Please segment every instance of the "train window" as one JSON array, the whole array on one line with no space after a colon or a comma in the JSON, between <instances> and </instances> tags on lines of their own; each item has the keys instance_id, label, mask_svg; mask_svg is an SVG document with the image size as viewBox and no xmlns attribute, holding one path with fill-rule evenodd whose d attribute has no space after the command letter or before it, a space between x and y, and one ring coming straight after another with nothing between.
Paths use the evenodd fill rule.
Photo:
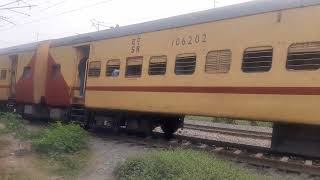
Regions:
<instances>
[{"instance_id":1,"label":"train window","mask_svg":"<svg viewBox=\"0 0 320 180\"><path fill-rule=\"evenodd\" d=\"M230 50L220 50L218 51L212 51L207 54L205 68L205 72L214 74L217 73L228 73L230 69L231 58L231 54L232 54Z\"/></svg>"},{"instance_id":2,"label":"train window","mask_svg":"<svg viewBox=\"0 0 320 180\"><path fill-rule=\"evenodd\" d=\"M107 62L106 71L106 76L111 77L118 77L120 73L120 60L110 60Z\"/></svg>"},{"instance_id":3,"label":"train window","mask_svg":"<svg viewBox=\"0 0 320 180\"><path fill-rule=\"evenodd\" d=\"M94 61L89 63L88 76L91 77L98 77L100 76L101 68L101 62L99 61Z\"/></svg>"},{"instance_id":4,"label":"train window","mask_svg":"<svg viewBox=\"0 0 320 180\"><path fill-rule=\"evenodd\" d=\"M142 71L142 67L143 57L139 56L141 57L133 57L127 58L126 71L126 77L141 77Z\"/></svg>"},{"instance_id":5,"label":"train window","mask_svg":"<svg viewBox=\"0 0 320 180\"><path fill-rule=\"evenodd\" d=\"M22 77L24 78L22 79L26 79L30 77L31 75L31 67L29 66L25 66L27 67L24 67L23 73Z\"/></svg>"},{"instance_id":6,"label":"train window","mask_svg":"<svg viewBox=\"0 0 320 180\"><path fill-rule=\"evenodd\" d=\"M194 73L195 72L196 64L196 55L194 54L181 54L183 55L178 55L176 59L175 68L175 74L178 75L190 75Z\"/></svg>"},{"instance_id":7,"label":"train window","mask_svg":"<svg viewBox=\"0 0 320 180\"><path fill-rule=\"evenodd\" d=\"M262 72L267 72L271 70L272 64L273 52L273 48L270 46L266 46L268 47L262 47L250 48L246 49L244 53L242 67L242 71L247 73Z\"/></svg>"},{"instance_id":8,"label":"train window","mask_svg":"<svg viewBox=\"0 0 320 180\"><path fill-rule=\"evenodd\" d=\"M7 72L7 70L1 70L0 76L0 80L6 80Z\"/></svg>"},{"instance_id":9,"label":"train window","mask_svg":"<svg viewBox=\"0 0 320 180\"><path fill-rule=\"evenodd\" d=\"M293 44L289 47L286 68L289 70L316 70L320 68L320 42L311 42L309 43L299 43Z\"/></svg>"},{"instance_id":10,"label":"train window","mask_svg":"<svg viewBox=\"0 0 320 180\"><path fill-rule=\"evenodd\" d=\"M150 58L149 67L149 75L164 75L166 73L167 61L167 56L154 56Z\"/></svg>"},{"instance_id":11,"label":"train window","mask_svg":"<svg viewBox=\"0 0 320 180\"><path fill-rule=\"evenodd\" d=\"M54 78L58 78L58 77L60 74L61 68L60 64L55 64L53 65L52 66L52 77Z\"/></svg>"}]
</instances>

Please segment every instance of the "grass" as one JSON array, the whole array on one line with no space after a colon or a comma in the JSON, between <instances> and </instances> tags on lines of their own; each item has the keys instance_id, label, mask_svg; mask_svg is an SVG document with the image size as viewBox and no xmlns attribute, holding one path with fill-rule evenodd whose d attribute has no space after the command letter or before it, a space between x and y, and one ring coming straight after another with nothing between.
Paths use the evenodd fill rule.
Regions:
<instances>
[{"instance_id":1,"label":"grass","mask_svg":"<svg viewBox=\"0 0 320 180\"><path fill-rule=\"evenodd\" d=\"M3 126L0 130L0 134L13 134L17 138L23 140L31 141L32 145L32 149L35 153L35 160L34 164L38 164L38 168L50 173L61 176L73 176L78 174L86 165L90 154L87 142L88 142L88 133L78 125L74 124L70 124L54 123L47 127L35 128L33 129L27 128L25 121L18 115L10 113L0 113L0 122ZM0 140L0 149L5 147L5 143Z\"/></svg>"},{"instance_id":2,"label":"grass","mask_svg":"<svg viewBox=\"0 0 320 180\"><path fill-rule=\"evenodd\" d=\"M266 179L268 177L260 176L248 170L236 166L235 164L220 160L204 152L189 150L182 150L161 151L154 151L143 156L131 157L116 169L115 174L118 180L160 180L164 179L168 180L172 179L172 180L176 179L191 180L195 179L200 180L205 180L209 179L214 180L245 180Z\"/></svg>"},{"instance_id":3,"label":"grass","mask_svg":"<svg viewBox=\"0 0 320 180\"><path fill-rule=\"evenodd\" d=\"M82 129L79 125L71 124L64 125L60 123L56 123L51 125L51 127L41 132L39 137L35 134L29 134L33 139L33 146L34 150L38 153L38 160L40 158L39 167L46 167L45 169L52 173L57 174L63 176L73 176L80 172L86 165L86 164L89 159L88 136L87 132Z\"/></svg>"},{"instance_id":4,"label":"grass","mask_svg":"<svg viewBox=\"0 0 320 180\"><path fill-rule=\"evenodd\" d=\"M36 157L36 161L33 162L34 165L40 169L51 174L52 174L64 177L72 177L78 175L87 165L88 161L90 157L90 153L87 148L71 154L61 154L57 156L53 157L49 156L45 154L37 154Z\"/></svg>"},{"instance_id":5,"label":"grass","mask_svg":"<svg viewBox=\"0 0 320 180\"><path fill-rule=\"evenodd\" d=\"M59 123L51 124L53 125L42 133L40 138L36 138L33 143L33 145L36 151L52 155L63 153L73 153L81 150L88 147L87 146L88 136L86 131L83 130L79 125L71 124L64 125L58 122ZM33 136L31 133L31 137Z\"/></svg>"},{"instance_id":6,"label":"grass","mask_svg":"<svg viewBox=\"0 0 320 180\"><path fill-rule=\"evenodd\" d=\"M10 113L0 113L0 122L4 127L0 129L0 135L14 132L22 131L24 127L24 123L22 117L18 115Z\"/></svg>"},{"instance_id":7,"label":"grass","mask_svg":"<svg viewBox=\"0 0 320 180\"><path fill-rule=\"evenodd\" d=\"M238 125L243 125L265 127L272 127L273 125L273 123L272 122L258 121L240 120L233 119L227 118L210 117L196 116L186 116L185 120L205 121L217 123L233 124Z\"/></svg>"}]
</instances>

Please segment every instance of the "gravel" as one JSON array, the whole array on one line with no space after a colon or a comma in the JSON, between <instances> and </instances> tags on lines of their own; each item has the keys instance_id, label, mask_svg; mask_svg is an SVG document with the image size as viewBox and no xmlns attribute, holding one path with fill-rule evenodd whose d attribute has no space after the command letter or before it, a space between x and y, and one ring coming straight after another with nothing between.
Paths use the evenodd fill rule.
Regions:
<instances>
[{"instance_id":1,"label":"gravel","mask_svg":"<svg viewBox=\"0 0 320 180\"><path fill-rule=\"evenodd\" d=\"M79 176L78 180L86 180L90 179L99 180L110 180L115 179L113 174L114 170L120 163L125 161L128 157L145 153L153 149L150 149L135 143L125 142L124 138L108 137L103 137L95 136L90 138L90 147L93 153L87 169L85 169L83 173Z\"/></svg>"},{"instance_id":2,"label":"gravel","mask_svg":"<svg viewBox=\"0 0 320 180\"><path fill-rule=\"evenodd\" d=\"M189 120L184 122L186 123L184 124L200 125L212 127L220 127L232 129L238 129L252 131L261 132L272 133L272 130L274 129L267 127L254 126L240 125L227 124L221 123L217 123L206 121L199 121Z\"/></svg>"},{"instance_id":3,"label":"gravel","mask_svg":"<svg viewBox=\"0 0 320 180\"><path fill-rule=\"evenodd\" d=\"M271 144L271 139L261 139L246 137L240 137L229 135L222 134L218 133L206 132L196 130L186 129L182 129L184 130L180 130L175 134L186 136L188 136L213 140L225 142L236 143L241 144L252 145L270 148ZM245 130L256 131L257 133L262 132L272 132L272 128L264 127L247 126L241 125L233 125L229 124L217 123L202 121L195 121L189 120L184 123L198 125L201 125L215 127L222 127L232 129L240 129Z\"/></svg>"}]
</instances>

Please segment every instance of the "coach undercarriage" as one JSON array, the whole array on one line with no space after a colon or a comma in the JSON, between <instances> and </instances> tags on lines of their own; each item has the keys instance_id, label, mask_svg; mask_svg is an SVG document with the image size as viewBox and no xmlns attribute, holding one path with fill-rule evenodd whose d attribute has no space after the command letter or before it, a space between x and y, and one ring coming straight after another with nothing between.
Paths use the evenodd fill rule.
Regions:
<instances>
[{"instance_id":1,"label":"coach undercarriage","mask_svg":"<svg viewBox=\"0 0 320 180\"><path fill-rule=\"evenodd\" d=\"M320 127L312 125L292 124L287 124L275 123L273 126L273 133L272 137L271 146L272 150L279 152L285 153L289 153L312 157L316 157L320 158Z\"/></svg>"},{"instance_id":2,"label":"coach undercarriage","mask_svg":"<svg viewBox=\"0 0 320 180\"><path fill-rule=\"evenodd\" d=\"M37 119L78 123L83 127L87 129L94 129L99 128L108 129L116 133L122 130L143 134L149 136L156 127L161 127L166 137L171 137L178 129L183 127L184 120L184 116L170 115L150 113L119 111L87 109L83 105L79 104L72 105L70 108L56 108L58 107L51 108L39 105L17 105L16 107L10 107L14 105L11 101L6 107L7 107L6 111L10 111L14 108L14 111L20 114L25 118L30 119ZM303 156L320 158L320 126L295 124L274 123L271 144L271 148L273 151L287 154L294 154Z\"/></svg>"},{"instance_id":3,"label":"coach undercarriage","mask_svg":"<svg viewBox=\"0 0 320 180\"><path fill-rule=\"evenodd\" d=\"M115 132L117 132L124 128L126 131L137 132L142 133L146 135L151 135L153 130L157 127L161 127L162 131L165 133L166 137L172 136L177 130L183 126L184 116L169 115L146 113L141 113L121 111L110 111L88 110L87 120L84 125L88 128L106 128L110 129Z\"/></svg>"}]
</instances>

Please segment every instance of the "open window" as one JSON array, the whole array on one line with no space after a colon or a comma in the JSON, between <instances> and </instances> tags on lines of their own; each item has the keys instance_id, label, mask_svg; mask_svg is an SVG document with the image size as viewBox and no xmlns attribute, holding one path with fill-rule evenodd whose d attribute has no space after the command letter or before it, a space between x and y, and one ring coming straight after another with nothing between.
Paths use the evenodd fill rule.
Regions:
<instances>
[{"instance_id":1,"label":"open window","mask_svg":"<svg viewBox=\"0 0 320 180\"><path fill-rule=\"evenodd\" d=\"M109 77L118 77L120 74L120 60L110 60L107 62L106 71L106 76Z\"/></svg>"},{"instance_id":2,"label":"open window","mask_svg":"<svg viewBox=\"0 0 320 180\"><path fill-rule=\"evenodd\" d=\"M101 62L99 61L94 61L89 63L88 74L89 77L99 77L101 72Z\"/></svg>"},{"instance_id":3,"label":"open window","mask_svg":"<svg viewBox=\"0 0 320 180\"><path fill-rule=\"evenodd\" d=\"M140 57L131 57L127 58L126 73L126 77L141 77L142 73L142 69L143 57L139 56Z\"/></svg>"},{"instance_id":4,"label":"open window","mask_svg":"<svg viewBox=\"0 0 320 180\"><path fill-rule=\"evenodd\" d=\"M31 67L29 66L25 66L23 72L22 78L24 79L28 79L31 75Z\"/></svg>"},{"instance_id":5,"label":"open window","mask_svg":"<svg viewBox=\"0 0 320 180\"><path fill-rule=\"evenodd\" d=\"M246 73L269 72L267 71L270 71L272 66L273 52L273 48L270 46L267 46L263 47L258 47L250 48L246 49L243 56L242 71Z\"/></svg>"},{"instance_id":6,"label":"open window","mask_svg":"<svg viewBox=\"0 0 320 180\"><path fill-rule=\"evenodd\" d=\"M196 67L196 55L194 54L181 54L176 57L175 70L175 74L178 75L190 75L194 74Z\"/></svg>"},{"instance_id":7,"label":"open window","mask_svg":"<svg viewBox=\"0 0 320 180\"><path fill-rule=\"evenodd\" d=\"M150 58L149 67L149 75L164 75L166 73L167 61L167 56L154 56Z\"/></svg>"},{"instance_id":8,"label":"open window","mask_svg":"<svg viewBox=\"0 0 320 180\"><path fill-rule=\"evenodd\" d=\"M52 76L54 79L58 78L61 72L61 68L60 64L56 64L52 65Z\"/></svg>"},{"instance_id":9,"label":"open window","mask_svg":"<svg viewBox=\"0 0 320 180\"><path fill-rule=\"evenodd\" d=\"M307 43L299 43L293 44L289 47L286 68L289 70L318 70L320 67L320 42L309 42Z\"/></svg>"}]
</instances>

